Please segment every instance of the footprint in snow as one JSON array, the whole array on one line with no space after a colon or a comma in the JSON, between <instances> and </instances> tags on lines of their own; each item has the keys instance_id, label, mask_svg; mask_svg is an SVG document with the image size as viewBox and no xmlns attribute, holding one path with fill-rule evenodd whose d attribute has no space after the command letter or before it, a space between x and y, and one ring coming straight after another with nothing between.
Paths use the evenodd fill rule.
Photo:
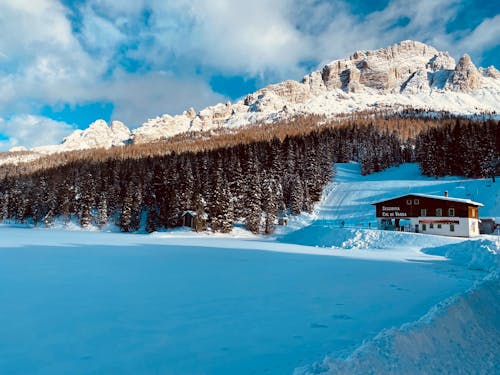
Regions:
<instances>
[{"instance_id":1,"label":"footprint in snow","mask_svg":"<svg viewBox=\"0 0 500 375\"><path fill-rule=\"evenodd\" d=\"M332 315L332 318L339 320L350 320L354 319L350 316L346 314L336 314Z\"/></svg>"},{"instance_id":2,"label":"footprint in snow","mask_svg":"<svg viewBox=\"0 0 500 375\"><path fill-rule=\"evenodd\" d=\"M392 284L388 285L392 288L393 288L399 291L409 291L408 289L400 287L394 284Z\"/></svg>"}]
</instances>

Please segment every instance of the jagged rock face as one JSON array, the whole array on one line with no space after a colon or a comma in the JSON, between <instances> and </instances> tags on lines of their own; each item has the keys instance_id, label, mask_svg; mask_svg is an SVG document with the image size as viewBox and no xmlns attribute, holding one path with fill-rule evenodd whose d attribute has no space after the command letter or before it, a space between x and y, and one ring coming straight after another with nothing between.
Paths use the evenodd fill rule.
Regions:
<instances>
[{"instance_id":1,"label":"jagged rock face","mask_svg":"<svg viewBox=\"0 0 500 375\"><path fill-rule=\"evenodd\" d=\"M173 136L182 132L207 130L223 126L227 118L231 116L234 110L233 105L229 102L224 104L220 103L214 106L205 108L198 113L191 107L181 115L174 116L166 115L149 120L133 131L132 136L133 143L145 143Z\"/></svg>"},{"instance_id":2,"label":"jagged rock face","mask_svg":"<svg viewBox=\"0 0 500 375\"><path fill-rule=\"evenodd\" d=\"M418 70L412 74L408 80L402 85L401 89L401 93L410 94L415 94L423 92L430 92L430 87L428 77L428 73L424 70Z\"/></svg>"},{"instance_id":3,"label":"jagged rock face","mask_svg":"<svg viewBox=\"0 0 500 375\"><path fill-rule=\"evenodd\" d=\"M480 72L482 72L483 76L486 77L498 79L500 79L500 71L499 71L493 66L491 66L485 69L480 68Z\"/></svg>"},{"instance_id":4,"label":"jagged rock face","mask_svg":"<svg viewBox=\"0 0 500 375\"><path fill-rule=\"evenodd\" d=\"M48 146L44 146L33 148L33 151L41 153L49 153L99 148L109 148L115 146L122 146L129 142L131 135L130 130L121 122L117 121L113 121L110 126L103 120L97 120L84 130L77 130L65 137L60 145Z\"/></svg>"},{"instance_id":5,"label":"jagged rock face","mask_svg":"<svg viewBox=\"0 0 500 375\"><path fill-rule=\"evenodd\" d=\"M446 69L454 69L455 63L452 57L448 55L422 43L411 41L405 41L400 44L374 51L357 51L347 60L339 60L325 66L321 73L321 78L328 89L341 89L346 92L360 93L367 89L372 89L383 92L398 93L404 91L409 79L415 76L420 79L424 75L420 73L429 70L434 71ZM321 87L320 83L314 82L319 77L311 75L302 81L310 86ZM422 82L418 85L412 85L413 91L422 86L422 92L427 92L429 85Z\"/></svg>"},{"instance_id":6,"label":"jagged rock face","mask_svg":"<svg viewBox=\"0 0 500 375\"><path fill-rule=\"evenodd\" d=\"M438 52L438 54L431 58L426 67L434 72L442 70L454 70L455 66L455 61L451 56L446 53L440 52Z\"/></svg>"},{"instance_id":7,"label":"jagged rock face","mask_svg":"<svg viewBox=\"0 0 500 375\"><path fill-rule=\"evenodd\" d=\"M465 92L469 92L478 88L481 86L482 81L480 72L478 70L472 62L469 55L465 54L459 61L455 68L453 75L450 78L448 84L450 89L454 91Z\"/></svg>"},{"instance_id":8,"label":"jagged rock face","mask_svg":"<svg viewBox=\"0 0 500 375\"><path fill-rule=\"evenodd\" d=\"M289 80L279 84L269 86L268 90L275 94L277 96L289 102L297 104L298 103L303 103L307 100L311 98L311 93L309 89L305 86L298 82Z\"/></svg>"},{"instance_id":9,"label":"jagged rock face","mask_svg":"<svg viewBox=\"0 0 500 375\"><path fill-rule=\"evenodd\" d=\"M193 119L196 117L196 112L194 108L192 107L191 106L188 110L183 112L183 115L187 117L192 120Z\"/></svg>"},{"instance_id":10,"label":"jagged rock face","mask_svg":"<svg viewBox=\"0 0 500 375\"><path fill-rule=\"evenodd\" d=\"M62 145L63 145L65 149L72 150L105 147L103 148L108 148L112 146L123 145L130 139L130 130L122 123L118 121L113 121L110 127L108 125L104 120L98 120L93 123L84 131L78 130L74 132L69 136L63 139Z\"/></svg>"},{"instance_id":11,"label":"jagged rock face","mask_svg":"<svg viewBox=\"0 0 500 375\"><path fill-rule=\"evenodd\" d=\"M276 112L281 111L289 105L295 105L304 103L312 97L311 91L307 85L294 81L286 81L278 84L271 85L252 94L247 95L244 101L244 105L248 107L250 112L268 112L272 111Z\"/></svg>"},{"instance_id":12,"label":"jagged rock face","mask_svg":"<svg viewBox=\"0 0 500 375\"><path fill-rule=\"evenodd\" d=\"M112 145L115 146L119 146L125 144L129 141L131 136L131 132L130 130L126 125L119 121L112 121L110 128L110 134L109 134L112 138Z\"/></svg>"},{"instance_id":13,"label":"jagged rock face","mask_svg":"<svg viewBox=\"0 0 500 375\"><path fill-rule=\"evenodd\" d=\"M318 96L325 93L327 90L325 83L322 76L322 72L318 71L316 71L304 77L301 83L307 87L312 96Z\"/></svg>"},{"instance_id":14,"label":"jagged rock face","mask_svg":"<svg viewBox=\"0 0 500 375\"><path fill-rule=\"evenodd\" d=\"M191 117L193 115L190 109L182 115L173 117L169 115L165 115L152 119L150 119L141 126L133 131L132 138L134 143L145 143L169 137L179 133L186 132L190 130L192 120Z\"/></svg>"}]
</instances>

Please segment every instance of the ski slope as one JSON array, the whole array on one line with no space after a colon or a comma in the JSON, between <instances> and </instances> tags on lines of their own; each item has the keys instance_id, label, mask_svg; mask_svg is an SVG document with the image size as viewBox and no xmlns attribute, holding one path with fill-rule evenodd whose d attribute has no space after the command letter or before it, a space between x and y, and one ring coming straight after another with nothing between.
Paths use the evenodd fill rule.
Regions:
<instances>
[{"instance_id":1,"label":"ski slope","mask_svg":"<svg viewBox=\"0 0 500 375\"><path fill-rule=\"evenodd\" d=\"M336 174L325 198L317 210L317 216L319 220L330 221L344 221L351 226L365 226L370 222L376 224L374 217L374 207L369 204L404 194L415 193L438 195L442 196L446 190L451 197L469 199L482 202L486 206L480 209L480 216L491 216L500 215L498 209L500 205L500 183L492 183L490 179L469 179L458 177L435 178L422 176L419 170L418 164L404 164L400 166L391 168L385 171L365 176L361 176L359 163L346 163L344 164L336 164Z\"/></svg>"},{"instance_id":2,"label":"ski slope","mask_svg":"<svg viewBox=\"0 0 500 375\"><path fill-rule=\"evenodd\" d=\"M420 239L422 243L432 242L437 245L440 240L440 236L413 236L411 240L405 234L364 231L359 229L377 228L375 209L371 204L382 200L411 193L442 195L447 191L450 197L461 198L467 198L485 204L479 210L479 217L496 217L500 222L500 182L493 183L490 179L469 179L461 177L454 177L434 178L422 176L419 170L418 164L406 164L367 176L361 176L359 163L336 164L336 173L332 182L325 189L323 198L308 223L302 226L296 231L286 234L286 228L283 236L279 237L279 241L314 246L337 246L345 248L360 247L385 247L388 240L394 246L394 240L403 241L407 245Z\"/></svg>"}]
</instances>

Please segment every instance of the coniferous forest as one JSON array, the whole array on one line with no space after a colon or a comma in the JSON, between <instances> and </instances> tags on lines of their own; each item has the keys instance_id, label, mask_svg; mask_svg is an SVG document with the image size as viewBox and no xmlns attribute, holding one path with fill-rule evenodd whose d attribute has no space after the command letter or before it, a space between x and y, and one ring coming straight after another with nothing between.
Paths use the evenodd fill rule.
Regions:
<instances>
[{"instance_id":1,"label":"coniferous forest","mask_svg":"<svg viewBox=\"0 0 500 375\"><path fill-rule=\"evenodd\" d=\"M270 135L265 139L235 142L227 146L195 151L171 152L161 155L135 155L128 157L125 149L119 156L98 159L77 159L49 168L40 168L28 173L5 174L0 183L0 219L51 226L55 220L78 221L83 228L93 225L101 227L114 222L124 233L145 230L149 232L183 225L183 214L189 212L194 218L193 226L196 230L231 231L234 222L242 222L254 233L272 233L279 217L310 211L321 196L323 187L333 178L335 162L359 161L363 174L374 173L404 162L420 161L423 173L430 175L456 174L470 176L486 176L492 173L488 166L500 156L498 121L474 122L466 120L449 121L440 126L422 119L419 123L422 130L417 137L401 137L395 126L378 126L369 122L359 125L351 123L340 126L315 127L298 134L279 137ZM464 156L463 162L452 155L457 153ZM472 161L465 156L475 155Z\"/></svg>"},{"instance_id":2,"label":"coniferous forest","mask_svg":"<svg viewBox=\"0 0 500 375\"><path fill-rule=\"evenodd\" d=\"M495 172L495 168L500 156L500 129L498 121L491 120L481 123L458 119L454 122L446 124L440 127L433 127L421 133L416 141L417 158L423 174L430 176L458 175L475 178L492 176Z\"/></svg>"}]
</instances>

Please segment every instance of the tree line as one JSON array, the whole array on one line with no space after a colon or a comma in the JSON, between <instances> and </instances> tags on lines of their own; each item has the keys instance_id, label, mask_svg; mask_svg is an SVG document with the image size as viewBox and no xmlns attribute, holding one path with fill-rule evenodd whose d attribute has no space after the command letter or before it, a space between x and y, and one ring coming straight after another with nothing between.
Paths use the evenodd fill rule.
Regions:
<instances>
[{"instance_id":1,"label":"tree line","mask_svg":"<svg viewBox=\"0 0 500 375\"><path fill-rule=\"evenodd\" d=\"M146 144L139 147L123 147L108 152L100 151L99 157L72 155L65 163L16 173L8 169L0 180L0 220L11 220L51 226L57 218L64 221L78 221L82 227L94 225L101 228L110 223L116 224L124 232L143 230L150 232L182 225L182 214L188 211L195 217L194 226L196 230L210 229L214 231L229 232L236 221L243 223L254 233L272 233L279 217L311 211L315 202L321 198L323 188L333 178L333 163L355 161L360 162L362 174L369 174L406 162L418 161L424 174L432 176L459 175L474 177L491 176L494 163L500 158L500 137L498 120L474 121L466 119L443 119L441 125L430 119L383 118L372 121L349 121L325 127L302 119L288 126L289 135L281 128L280 136L273 135L265 126L243 131L238 141L236 135L223 135L224 139L218 139L215 146L196 140L194 151L188 151L190 143L180 142L181 147L161 152L161 143L155 144L152 152L146 152ZM413 123L412 131L405 130L405 135L401 136L399 129ZM48 161L49 165L55 160L53 155ZM410 136L418 131L415 139Z\"/></svg>"},{"instance_id":2,"label":"tree line","mask_svg":"<svg viewBox=\"0 0 500 375\"><path fill-rule=\"evenodd\" d=\"M333 163L354 160L362 163L363 173L372 173L412 159L411 153L406 152L396 133L381 130L371 125L349 125L335 128L318 129L306 134L246 143L212 150L136 158L109 158L104 161L76 160L63 165L17 176L5 176L0 183L0 218L51 226L56 218L68 221L78 221L83 228L92 225L103 227L110 222L117 224L123 232L145 230L149 232L179 226L181 215L187 211L195 213L195 227L199 230L209 228L214 231L229 232L235 222L242 222L254 233L272 233L279 217L311 211L315 202L321 198L323 188L333 178Z\"/></svg>"}]
</instances>

